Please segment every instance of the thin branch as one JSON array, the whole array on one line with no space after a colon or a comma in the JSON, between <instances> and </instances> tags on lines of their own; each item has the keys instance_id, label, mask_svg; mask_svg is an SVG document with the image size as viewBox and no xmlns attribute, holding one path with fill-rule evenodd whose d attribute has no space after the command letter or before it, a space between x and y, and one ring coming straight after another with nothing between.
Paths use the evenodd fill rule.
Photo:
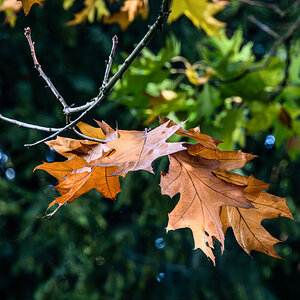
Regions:
<instances>
[{"instance_id":1,"label":"thin branch","mask_svg":"<svg viewBox=\"0 0 300 300\"><path fill-rule=\"evenodd\" d=\"M54 138L61 133L69 129L71 129L79 122L92 110L102 102L106 96L103 93L98 96L100 97L96 97L97 99L89 108L82 112L80 116L79 116L73 121L62 128L58 131L51 135L47 137L32 144L26 144L23 146L28 147L32 147Z\"/></svg>"},{"instance_id":2,"label":"thin branch","mask_svg":"<svg viewBox=\"0 0 300 300\"><path fill-rule=\"evenodd\" d=\"M278 34L265 24L264 24L258 20L252 15L251 14L248 18L248 20L254 24L262 30L271 36L276 39L280 38L280 36Z\"/></svg>"},{"instance_id":3,"label":"thin branch","mask_svg":"<svg viewBox=\"0 0 300 300\"><path fill-rule=\"evenodd\" d=\"M109 78L109 75L111 67L113 61L116 48L116 47L118 43L118 37L115 35L112 39L112 47L108 62L106 68L105 74L100 91L103 90L107 83ZM75 107L69 107L68 109L68 113L73 113L83 111L87 109L89 107L96 101L96 97L92 99L92 100L81 106Z\"/></svg>"},{"instance_id":4,"label":"thin branch","mask_svg":"<svg viewBox=\"0 0 300 300\"><path fill-rule=\"evenodd\" d=\"M286 53L287 53L284 72L284 77L282 81L279 85L277 90L270 95L269 100L272 100L276 98L287 85L288 83L289 69L291 62L291 58L290 51L291 45L290 40L291 39L287 40L285 44L286 48Z\"/></svg>"},{"instance_id":5,"label":"thin branch","mask_svg":"<svg viewBox=\"0 0 300 300\"><path fill-rule=\"evenodd\" d=\"M68 109L69 113L74 113L83 111L90 107L95 101L96 101L97 97L94 97L94 98L85 104L81 106L75 107L69 107Z\"/></svg>"},{"instance_id":6,"label":"thin branch","mask_svg":"<svg viewBox=\"0 0 300 300\"><path fill-rule=\"evenodd\" d=\"M292 37L293 35L299 27L300 25L300 15L297 19L290 27L283 36L275 41L269 52L269 53L263 64L250 67L243 72L237 76L236 77L218 81L221 83L228 83L240 80L242 78L249 73L259 71L267 67L271 61L273 56L275 55L278 47L283 43Z\"/></svg>"},{"instance_id":7,"label":"thin branch","mask_svg":"<svg viewBox=\"0 0 300 300\"><path fill-rule=\"evenodd\" d=\"M170 0L163 0L162 2L161 11L157 19L154 24L150 27L148 31L144 37L135 48L131 54L127 58L121 66L117 72L110 80L105 87L102 92L108 94L117 81L123 77L123 75L135 58L139 55L142 50L148 43L153 37L157 30L161 29L163 25L166 21L170 13L169 8ZM94 104L99 95L91 101L79 107L69 108L69 112L77 112L82 111Z\"/></svg>"},{"instance_id":8,"label":"thin branch","mask_svg":"<svg viewBox=\"0 0 300 300\"><path fill-rule=\"evenodd\" d=\"M32 147L54 138L59 134L73 127L80 121L91 111L103 101L117 82L117 81L121 79L124 73L139 54L152 38L157 31L162 28L163 25L166 21L170 13L169 8L170 0L162 0L162 9L159 15L153 25L151 26L146 34L134 49L121 66L115 75L108 82L103 89L100 89L100 93L95 97L95 101L84 111L73 121L55 133L43 139L32 144L24 145L27 147Z\"/></svg>"},{"instance_id":9,"label":"thin branch","mask_svg":"<svg viewBox=\"0 0 300 300\"><path fill-rule=\"evenodd\" d=\"M33 57L34 68L39 72L40 76L44 79L48 86L51 90L55 96L60 102L62 105L64 109L64 112L67 113L68 107L64 99L57 90L54 86L49 77L47 77L45 73L43 71L37 59L37 57L35 51L34 43L31 38L31 30L28 26L25 30L24 34L28 42L31 51L32 59Z\"/></svg>"},{"instance_id":10,"label":"thin branch","mask_svg":"<svg viewBox=\"0 0 300 300\"><path fill-rule=\"evenodd\" d=\"M256 6L260 7L269 8L273 10L278 14L281 16L284 15L285 11L284 11L276 4L262 2L258 1L246 0L238 0L239 2L252 6Z\"/></svg>"},{"instance_id":11,"label":"thin branch","mask_svg":"<svg viewBox=\"0 0 300 300\"><path fill-rule=\"evenodd\" d=\"M105 74L102 86L103 87L107 84L109 77L109 75L111 67L114 57L116 47L118 43L118 37L116 35L112 38L112 42L113 42L111 51L108 62L106 68Z\"/></svg>"},{"instance_id":12,"label":"thin branch","mask_svg":"<svg viewBox=\"0 0 300 300\"><path fill-rule=\"evenodd\" d=\"M73 128L74 133L78 135L78 136L87 140L94 141L94 142L103 143L108 142L105 140L103 140L95 138L90 137L85 135L81 133L77 130L75 129L77 128Z\"/></svg>"},{"instance_id":13,"label":"thin branch","mask_svg":"<svg viewBox=\"0 0 300 300\"><path fill-rule=\"evenodd\" d=\"M300 4L300 0L296 0L290 7L285 10L283 15L281 17L283 18L287 16L295 10Z\"/></svg>"},{"instance_id":14,"label":"thin branch","mask_svg":"<svg viewBox=\"0 0 300 300\"><path fill-rule=\"evenodd\" d=\"M53 128L40 126L23 122L13 119L12 119L5 117L1 114L0 115L0 119L9 123L16 125L20 127L26 128L33 129L41 131L50 132L56 132L60 130L62 128Z\"/></svg>"}]
</instances>

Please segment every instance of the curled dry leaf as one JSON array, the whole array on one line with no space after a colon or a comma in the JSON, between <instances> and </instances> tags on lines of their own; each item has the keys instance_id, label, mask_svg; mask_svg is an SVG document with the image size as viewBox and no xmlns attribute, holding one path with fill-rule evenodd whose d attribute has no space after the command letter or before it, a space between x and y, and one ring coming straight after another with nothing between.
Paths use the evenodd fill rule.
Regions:
<instances>
[{"instance_id":1,"label":"curled dry leaf","mask_svg":"<svg viewBox=\"0 0 300 300\"><path fill-rule=\"evenodd\" d=\"M169 215L169 221L167 230L172 230L189 227L192 231L195 242L195 248L200 248L215 264L215 258L211 248L213 248L213 241L212 237L216 237L221 243L223 252L224 246L224 236L221 221L219 217L219 211L221 206L228 205L247 208L252 207L251 203L243 194L243 188L226 182L213 175L212 171L216 169L221 163L214 160L209 160L202 158L189 155L188 151L183 151L170 155L170 170L168 174L162 174L161 182L162 194L166 194L172 197L180 192L180 200L174 209Z\"/></svg>"},{"instance_id":2,"label":"curled dry leaf","mask_svg":"<svg viewBox=\"0 0 300 300\"><path fill-rule=\"evenodd\" d=\"M229 227L232 227L236 239L239 244L249 255L252 250L258 251L275 257L280 258L274 249L273 245L281 241L268 234L270 233L261 225L262 220L276 218L280 216L294 219L289 209L286 204L286 199L264 192L262 191L268 188L268 185L261 181L254 178L253 176L247 177L236 174L223 172L222 171L216 174L220 174L224 180L240 185L244 185L244 196L251 201L255 209L246 209L234 207L222 207L220 215L223 225L224 235Z\"/></svg>"},{"instance_id":3,"label":"curled dry leaf","mask_svg":"<svg viewBox=\"0 0 300 300\"><path fill-rule=\"evenodd\" d=\"M168 175L162 174L161 184L162 192L172 197L177 193L180 193L180 199L176 207L169 215L169 222L167 230L188 227L192 229L196 247L202 249L206 255L214 261L212 236L220 241L223 249L224 245L224 236L228 227L232 227L237 241L248 254L253 250L259 251L275 257L279 257L272 246L280 241L271 236L261 224L262 219L275 218L281 216L293 218L291 213L286 204L285 199L263 192L268 189L269 185L251 176L247 177L228 172L242 167L256 156L242 151L222 151L216 146L221 142L201 133L198 127L187 131L181 128L175 133L183 136L192 138L199 143L191 145L185 144L188 150L170 155L170 170ZM220 205L225 200L205 190L213 189L217 193L215 186L223 186L217 184L216 179L220 179L223 184L230 183L225 190L228 195L238 189L242 202L238 204L227 200L230 204ZM216 216L221 208L220 217ZM209 183L201 187L205 181ZM244 207L247 202L249 207ZM171 120L170 124L175 125ZM188 180L192 183L187 184ZM223 228L221 234L221 225Z\"/></svg>"},{"instance_id":4,"label":"curled dry leaf","mask_svg":"<svg viewBox=\"0 0 300 300\"><path fill-rule=\"evenodd\" d=\"M223 142L219 140L217 140L207 135L200 132L200 127L193 128L188 130L186 130L181 127L180 126L176 132L176 133L182 136L194 139L195 140L201 145L204 147L209 148L216 150L218 150L217 145ZM167 119L169 118L163 118L165 119L160 120L160 124L168 123L167 127L169 127L177 125L174 121Z\"/></svg>"},{"instance_id":5,"label":"curled dry leaf","mask_svg":"<svg viewBox=\"0 0 300 300\"><path fill-rule=\"evenodd\" d=\"M154 160L159 157L180 151L186 149L183 145L183 143L168 143L165 141L181 127L183 123L173 125L169 127L169 121L152 130L138 131L133 131L119 130L119 139L108 143L106 145L115 151L111 156L102 157L95 161L96 165L103 166L118 166L117 171L112 175L120 175L131 171L146 170L153 173L151 165Z\"/></svg>"},{"instance_id":6,"label":"curled dry leaf","mask_svg":"<svg viewBox=\"0 0 300 300\"><path fill-rule=\"evenodd\" d=\"M216 149L212 149L204 146L198 143L199 144L192 145L188 150L190 155L202 157L208 159L215 159L224 163L217 168L229 171L231 171L242 167L251 160L257 156L249 153L245 153L240 150L238 151L222 151L217 148Z\"/></svg>"},{"instance_id":7,"label":"curled dry leaf","mask_svg":"<svg viewBox=\"0 0 300 300\"><path fill-rule=\"evenodd\" d=\"M55 151L69 159L63 162L45 163L36 167L35 169L41 169L46 171L53 176L57 178L59 184L54 188L62 195L49 204L48 209L55 204L58 204L58 208L47 216L53 215L57 210L61 206L66 203L70 203L76 200L78 197L92 189L98 190L104 197L115 200L116 196L121 190L118 176L110 176L116 169L116 167L102 167L89 164L96 155L97 158L111 154L110 148L105 144L84 140L77 140L61 137L57 137L57 139L52 141L46 142L48 146L52 147ZM106 139L106 132L108 138L115 137L115 132L104 122L97 122L100 128L96 128L82 122L77 125L82 132L84 134L94 138Z\"/></svg>"}]
</instances>

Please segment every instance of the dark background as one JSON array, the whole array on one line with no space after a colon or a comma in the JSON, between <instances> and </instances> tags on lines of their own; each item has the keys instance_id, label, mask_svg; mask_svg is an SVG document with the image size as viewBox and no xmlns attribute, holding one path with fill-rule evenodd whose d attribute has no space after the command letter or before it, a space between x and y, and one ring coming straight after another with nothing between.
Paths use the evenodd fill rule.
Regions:
<instances>
[{"instance_id":1,"label":"dark background","mask_svg":"<svg viewBox=\"0 0 300 300\"><path fill-rule=\"evenodd\" d=\"M290 161L284 146L267 150L264 145L266 133L247 137L245 150L260 155L248 169L258 178L271 183L270 192L287 198L296 222L283 218L263 221L263 225L276 237L285 241L275 247L283 261L258 253L252 253L253 260L238 246L231 231L226 235L225 252L221 257L218 244L215 251L217 258L215 268L200 250L193 251L192 233L187 229L166 233L167 215L175 205L178 196L172 200L165 196L161 196L158 184L160 170L166 169L168 159L164 158L155 162L155 176L144 171L127 175L122 184L122 192L115 203L102 197L95 191L91 191L70 205L60 209L55 216L49 219L42 219L46 208L57 194L51 188L56 181L42 171L32 172L35 166L46 160L50 161L62 159L44 144L27 150L23 145L45 137L43 133L17 127L0 121L0 175L0 299L7 299L178 299L293 299L298 296L300 277L300 245L299 160ZM50 127L60 127L64 122L61 107L33 68L32 61L23 28L30 25L39 61L57 88L69 103L82 104L96 95L104 74L106 60L111 49L111 38L115 33L120 37L115 62L122 62L121 52L130 52L156 17L161 1L150 1L150 15L146 21L139 18L123 33L117 25L91 24L87 23L74 27L64 25L82 6L78 2L70 11L64 11L60 1L48 0L42 9L35 5L27 18L20 12L15 28L2 24L5 15L0 15L0 112L9 117ZM229 8L220 14L219 18L228 22L227 31L229 35L239 26L243 28L245 40L254 42L257 58L263 57L273 40L247 21L247 15L252 14L276 28L280 22L272 11L245 6L235 10ZM182 55L192 61L196 59L197 53L193 46L193 40L204 38L205 34L194 28L189 20L182 18L179 22L169 25L150 42L149 47L155 54L165 43L166 38L171 31L182 43ZM145 129L142 120L125 107L110 99L105 102L84 121L93 124L92 118L104 120L114 127L116 119L121 129ZM273 1L285 8L291 1ZM8 177L6 171L9 167L15 171L15 176Z\"/></svg>"}]
</instances>

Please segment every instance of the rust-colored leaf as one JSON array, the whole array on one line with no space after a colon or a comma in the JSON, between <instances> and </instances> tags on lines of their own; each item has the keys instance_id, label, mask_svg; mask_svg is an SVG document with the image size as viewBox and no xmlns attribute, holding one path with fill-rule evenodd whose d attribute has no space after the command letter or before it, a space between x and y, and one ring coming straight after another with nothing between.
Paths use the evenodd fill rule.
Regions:
<instances>
[{"instance_id":1,"label":"rust-colored leaf","mask_svg":"<svg viewBox=\"0 0 300 300\"><path fill-rule=\"evenodd\" d=\"M105 197L115 200L117 194L121 191L118 176L110 176L118 168L112 166L106 167L90 165L94 158L108 155L111 149L104 144L85 140L76 140L68 138L57 137L57 139L46 143L49 146L68 159L64 162L44 163L34 169L43 169L53 176L56 177L59 183L55 188L61 195L52 202L48 208L55 204L59 205L57 209L47 216L53 215L59 207L66 203L70 203L76 200L78 197L92 189L96 189ZM77 125L83 133L95 138L107 139L104 132L108 134L111 138L115 133L105 122L99 122L98 125L103 128L96 128L82 122Z\"/></svg>"},{"instance_id":2,"label":"rust-colored leaf","mask_svg":"<svg viewBox=\"0 0 300 300\"><path fill-rule=\"evenodd\" d=\"M195 248L200 248L215 264L215 258L211 249L213 248L213 237L217 238L220 242L222 246L222 251L224 248L224 235L221 221L219 217L219 211L221 206L228 205L247 208L252 206L249 200L244 196L242 187L228 183L216 177L211 173L221 164L215 160L209 160L192 156L186 150L170 155L170 165L168 174L162 174L161 182L162 194L166 194L172 197L180 192L180 200L174 209L169 215L169 221L167 230L172 230L189 227L192 230L195 243Z\"/></svg>"},{"instance_id":3,"label":"rust-colored leaf","mask_svg":"<svg viewBox=\"0 0 300 300\"><path fill-rule=\"evenodd\" d=\"M252 176L248 177L242 176L237 174L229 173L226 179L226 172L222 172L222 178L230 182L245 186L244 193L245 197L250 200L254 207L251 209L223 206L220 215L223 226L224 234L226 233L228 227L232 227L236 239L239 244L249 255L252 250L258 251L275 257L280 258L274 249L274 245L280 241L269 234L269 233L261 224L262 220L276 218L281 216L293 219L293 217L289 209L286 204L286 199L272 195L262 191L268 188L268 185L261 181L256 179Z\"/></svg>"},{"instance_id":4,"label":"rust-colored leaf","mask_svg":"<svg viewBox=\"0 0 300 300\"><path fill-rule=\"evenodd\" d=\"M211 148L205 147L199 143L198 144L192 145L189 149L189 153L192 155L202 157L208 159L215 159L224 163L217 168L229 171L231 171L240 168L241 168L248 162L257 156L249 153L245 153L240 150L238 151L222 151L217 148L213 149Z\"/></svg>"},{"instance_id":5,"label":"rust-colored leaf","mask_svg":"<svg viewBox=\"0 0 300 300\"><path fill-rule=\"evenodd\" d=\"M94 162L100 166L118 166L118 168L114 175L120 175L131 171L146 170L153 173L151 165L154 160L159 157L180 151L186 149L181 143L168 143L165 141L181 127L183 123L169 127L169 123L166 123L152 130L138 131L133 131L119 130L119 139L108 143L106 145L115 151L112 155L101 157Z\"/></svg>"},{"instance_id":6,"label":"rust-colored leaf","mask_svg":"<svg viewBox=\"0 0 300 300\"><path fill-rule=\"evenodd\" d=\"M188 130L188 131L180 127L175 133L185 137L191 138L195 140L204 147L214 149L218 149L217 146L219 144L223 142L219 140L217 140L207 135L200 132L200 127L193 128ZM160 120L160 124L164 124L164 123L168 122L168 127L172 126L177 125L176 123L171 120L165 118L162 120Z\"/></svg>"}]
</instances>

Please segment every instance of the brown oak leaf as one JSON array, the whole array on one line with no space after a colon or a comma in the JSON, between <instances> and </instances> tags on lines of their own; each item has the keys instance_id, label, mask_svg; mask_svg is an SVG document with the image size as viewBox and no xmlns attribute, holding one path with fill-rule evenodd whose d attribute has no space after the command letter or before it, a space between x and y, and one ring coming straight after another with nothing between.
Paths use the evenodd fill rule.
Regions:
<instances>
[{"instance_id":1,"label":"brown oak leaf","mask_svg":"<svg viewBox=\"0 0 300 300\"><path fill-rule=\"evenodd\" d=\"M133 131L119 130L119 139L105 144L115 152L111 155L101 157L95 161L96 165L101 166L116 166L118 167L117 171L112 174L114 175L120 175L131 171L146 170L153 173L151 165L154 160L159 157L177 152L186 149L183 145L183 143L168 143L165 141L181 127L183 123L176 124L168 128L168 122L152 130L138 131Z\"/></svg>"},{"instance_id":2,"label":"brown oak leaf","mask_svg":"<svg viewBox=\"0 0 300 300\"><path fill-rule=\"evenodd\" d=\"M220 207L224 205L247 208L253 207L250 201L244 196L243 191L244 188L224 181L211 174L221 163L215 160L210 160L190 155L187 150L170 155L170 165L168 174L162 173L161 184L162 194L166 194L172 197L180 192L180 199L173 211L169 215L169 222L166 230L174 230L187 227L192 230L195 243L195 248L199 248L215 263L215 258L212 251L213 245L213 237L217 238L221 243L223 252L224 246L224 235L221 221L219 215Z\"/></svg>"},{"instance_id":3,"label":"brown oak leaf","mask_svg":"<svg viewBox=\"0 0 300 300\"><path fill-rule=\"evenodd\" d=\"M246 198L250 200L254 207L251 209L223 206L220 215L223 226L224 235L229 227L232 227L236 239L239 244L249 255L252 250L258 251L274 257L280 258L274 249L274 245L280 241L272 236L261 224L262 220L276 218L281 216L293 219L293 217L289 209L286 204L286 199L262 191L268 188L268 184L254 178L253 176L247 177L224 171L219 171L215 173L224 180L231 182L244 187L244 194Z\"/></svg>"},{"instance_id":4,"label":"brown oak leaf","mask_svg":"<svg viewBox=\"0 0 300 300\"><path fill-rule=\"evenodd\" d=\"M200 127L190 129L187 131L180 127L176 133L182 136L191 138L197 141L198 143L194 145L191 145L187 148L190 155L201 157L208 159L215 159L224 163L217 168L225 170L230 171L234 170L238 168L242 168L245 164L257 156L247 153L242 152L241 150L237 151L222 151L217 147L222 141L213 138L207 135L200 132ZM162 120L160 120L160 124L169 121L169 126L176 124L172 121L166 118Z\"/></svg>"},{"instance_id":5,"label":"brown oak leaf","mask_svg":"<svg viewBox=\"0 0 300 300\"><path fill-rule=\"evenodd\" d=\"M193 128L188 130L186 130L181 127L176 131L176 134L186 137L191 138L195 140L204 147L212 149L218 149L217 146L219 144L223 142L215 139L207 135L200 132L200 127ZM177 125L174 121L167 119L169 118L164 118L162 121L160 118L160 124L168 123L168 127L172 126Z\"/></svg>"},{"instance_id":6,"label":"brown oak leaf","mask_svg":"<svg viewBox=\"0 0 300 300\"><path fill-rule=\"evenodd\" d=\"M117 194L121 191L118 176L110 176L117 168L112 166L106 167L91 165L88 163L92 161L95 154L98 157L109 155L111 152L109 147L104 144L86 140L76 140L68 138L58 137L55 140L47 142L47 145L51 147L59 153L69 159L63 162L45 163L36 167L35 169L41 169L46 171L57 179L59 183L54 188L62 195L49 204L48 209L55 204L59 204L57 208L47 216L53 215L57 209L66 203L70 203L76 200L78 197L92 189L96 189L105 197L115 200ZM87 134L91 137L105 139L104 131L111 137L115 132L106 123L102 122L97 123L103 128L96 128L82 122L77 125L84 134ZM91 152L87 151L88 148Z\"/></svg>"}]
</instances>

